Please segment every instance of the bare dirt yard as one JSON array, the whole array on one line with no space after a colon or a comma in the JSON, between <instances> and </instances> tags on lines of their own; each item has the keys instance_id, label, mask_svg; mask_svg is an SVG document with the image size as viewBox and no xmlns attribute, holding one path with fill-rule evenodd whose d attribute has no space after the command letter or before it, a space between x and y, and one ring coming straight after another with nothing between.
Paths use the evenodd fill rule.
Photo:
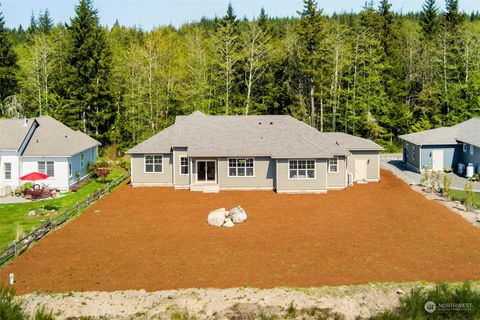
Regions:
<instances>
[{"instance_id":1,"label":"bare dirt yard","mask_svg":"<svg viewBox=\"0 0 480 320\"><path fill-rule=\"evenodd\" d=\"M17 293L84 291L109 291L139 289L150 291L186 288L221 288L244 287L270 288L279 286L296 287L357 284L374 282L433 281L456 281L480 279L480 231L459 216L438 203L428 200L387 171L382 171L382 182L356 186L340 191L330 191L324 195L280 195L273 192L222 192L218 194L206 194L162 188L132 188L126 184L93 206L78 218L48 236L0 271L0 278L5 281L10 273L15 273ZM247 222L230 229L209 226L206 222L208 212L219 207L230 208L241 204L249 216Z\"/></svg>"}]
</instances>

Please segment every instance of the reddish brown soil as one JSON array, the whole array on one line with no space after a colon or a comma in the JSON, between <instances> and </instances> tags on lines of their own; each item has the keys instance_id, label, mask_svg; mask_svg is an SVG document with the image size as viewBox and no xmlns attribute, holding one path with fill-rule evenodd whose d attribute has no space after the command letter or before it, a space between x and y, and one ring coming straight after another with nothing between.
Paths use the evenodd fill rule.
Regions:
<instances>
[{"instance_id":1,"label":"reddish brown soil","mask_svg":"<svg viewBox=\"0 0 480 320\"><path fill-rule=\"evenodd\" d=\"M280 195L273 192L222 192L218 194L205 194L167 188L135 188L125 185L95 205L81 216L48 236L1 271L0 278L6 280L10 272L15 274L17 292L22 293L37 290L59 292L74 290L106 290L145 289L149 291L193 287L237 287L242 286L261 287L288 286L301 287L391 281L457 281L469 279L480 279L480 231L441 205L426 199L388 172L382 171L382 182L359 185L340 191L330 191L325 195ZM242 204L249 216L247 222L232 229L213 227L206 224L207 212L218 207L230 208Z\"/></svg>"}]
</instances>

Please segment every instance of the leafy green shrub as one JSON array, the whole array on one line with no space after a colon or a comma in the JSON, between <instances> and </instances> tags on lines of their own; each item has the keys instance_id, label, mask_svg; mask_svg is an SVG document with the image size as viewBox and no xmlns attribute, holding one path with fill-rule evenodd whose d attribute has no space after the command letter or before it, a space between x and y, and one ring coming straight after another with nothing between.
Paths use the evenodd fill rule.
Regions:
<instances>
[{"instance_id":1,"label":"leafy green shrub","mask_svg":"<svg viewBox=\"0 0 480 320\"><path fill-rule=\"evenodd\" d=\"M54 320L54 318L53 314L51 310L50 311L45 308L45 306L43 306L38 309L37 309L35 313L34 320Z\"/></svg>"},{"instance_id":2,"label":"leafy green shrub","mask_svg":"<svg viewBox=\"0 0 480 320\"><path fill-rule=\"evenodd\" d=\"M445 167L444 170L445 173L452 173L453 171L454 170L450 167Z\"/></svg>"},{"instance_id":3,"label":"leafy green shrub","mask_svg":"<svg viewBox=\"0 0 480 320\"><path fill-rule=\"evenodd\" d=\"M448 175L445 175L443 181L443 185L442 192L443 196L449 200L451 199L451 180Z\"/></svg>"},{"instance_id":4,"label":"leafy green shrub","mask_svg":"<svg viewBox=\"0 0 480 320\"><path fill-rule=\"evenodd\" d=\"M181 311L175 311L171 314L170 319L171 320L195 320L198 318L194 315L190 315L187 309L185 309Z\"/></svg>"},{"instance_id":5,"label":"leafy green shrub","mask_svg":"<svg viewBox=\"0 0 480 320\"><path fill-rule=\"evenodd\" d=\"M25 314L22 309L22 302L16 299L15 298L15 290L11 287L4 286L0 286L0 320L54 320L54 318L51 311L49 311L43 306L35 311L34 317L32 318Z\"/></svg>"},{"instance_id":6,"label":"leafy green shrub","mask_svg":"<svg viewBox=\"0 0 480 320\"><path fill-rule=\"evenodd\" d=\"M116 162L117 166L124 169L128 171L129 169L130 171L130 163L122 159L121 159Z\"/></svg>"},{"instance_id":7,"label":"leafy green shrub","mask_svg":"<svg viewBox=\"0 0 480 320\"><path fill-rule=\"evenodd\" d=\"M465 195L463 201L463 203L468 211L474 208L474 196L472 184L471 182L467 182L464 189Z\"/></svg>"},{"instance_id":8,"label":"leafy green shrub","mask_svg":"<svg viewBox=\"0 0 480 320\"><path fill-rule=\"evenodd\" d=\"M297 310L295 305L293 301L292 301L286 311L286 314L287 318L295 318L297 315Z\"/></svg>"},{"instance_id":9,"label":"leafy green shrub","mask_svg":"<svg viewBox=\"0 0 480 320\"><path fill-rule=\"evenodd\" d=\"M13 289L14 288L1 286L0 289L0 319L5 320L22 320L26 319L21 308L22 305L21 302L15 301L15 293Z\"/></svg>"},{"instance_id":10,"label":"leafy green shrub","mask_svg":"<svg viewBox=\"0 0 480 320\"><path fill-rule=\"evenodd\" d=\"M31 182L25 182L27 183L23 183L21 186L21 188L22 190L33 189L34 184Z\"/></svg>"},{"instance_id":11,"label":"leafy green shrub","mask_svg":"<svg viewBox=\"0 0 480 320\"><path fill-rule=\"evenodd\" d=\"M369 319L378 320L388 319L392 320L409 319L463 319L467 320L480 319L480 292L472 290L470 283L466 282L459 287L453 288L445 284L439 284L430 290L425 290L421 288L414 289L408 294L400 298L400 303L399 307L391 311L385 311ZM436 308L434 312L429 313L424 309L427 302L431 302L435 303Z\"/></svg>"},{"instance_id":12,"label":"leafy green shrub","mask_svg":"<svg viewBox=\"0 0 480 320\"><path fill-rule=\"evenodd\" d=\"M259 316L259 319L262 320L278 320L278 317L275 315L270 315L266 313L263 311L262 311Z\"/></svg>"}]
</instances>

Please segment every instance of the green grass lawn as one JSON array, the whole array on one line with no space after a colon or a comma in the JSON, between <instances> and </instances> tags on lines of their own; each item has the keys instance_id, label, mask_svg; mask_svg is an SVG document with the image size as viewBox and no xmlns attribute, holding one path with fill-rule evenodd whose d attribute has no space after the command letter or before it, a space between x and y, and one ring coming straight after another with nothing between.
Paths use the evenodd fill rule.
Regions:
<instances>
[{"instance_id":1,"label":"green grass lawn","mask_svg":"<svg viewBox=\"0 0 480 320\"><path fill-rule=\"evenodd\" d=\"M69 193L61 198L49 200L15 204L0 204L0 250L2 250L8 246L15 238L17 223L22 227L25 233L29 233L34 228L40 226L47 217L31 217L26 214L33 210L39 209L45 206L45 209L61 211L65 210L75 205L78 201L82 200L92 193L104 186L105 183L94 180L90 180L92 181L84 185L75 193ZM121 176L124 172L116 169L115 168L107 178L106 182L112 181L112 180Z\"/></svg>"},{"instance_id":2,"label":"green grass lawn","mask_svg":"<svg viewBox=\"0 0 480 320\"><path fill-rule=\"evenodd\" d=\"M451 190L452 196L453 199L456 200L461 201L464 199L465 193L464 191L456 190ZM479 208L480 208L480 193L474 193L474 202L476 207Z\"/></svg>"}]
</instances>

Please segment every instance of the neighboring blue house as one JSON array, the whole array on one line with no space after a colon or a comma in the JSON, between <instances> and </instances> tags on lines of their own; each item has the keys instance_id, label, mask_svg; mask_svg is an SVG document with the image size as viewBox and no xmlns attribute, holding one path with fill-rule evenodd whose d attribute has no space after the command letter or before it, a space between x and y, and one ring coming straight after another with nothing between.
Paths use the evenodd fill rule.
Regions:
<instances>
[{"instance_id":1,"label":"neighboring blue house","mask_svg":"<svg viewBox=\"0 0 480 320\"><path fill-rule=\"evenodd\" d=\"M424 169L430 170L441 171L447 168L451 168L457 172L460 163L466 165L471 164L475 167L475 172L480 172L480 118L473 118L469 120L451 127L443 127L425 131L399 136L403 143L403 160L406 166L412 170L419 172Z\"/></svg>"},{"instance_id":2,"label":"neighboring blue house","mask_svg":"<svg viewBox=\"0 0 480 320\"><path fill-rule=\"evenodd\" d=\"M31 119L0 119L0 196L8 195L11 190L19 186L23 182L18 179L24 175L34 172L40 172L48 175L48 179L38 182L62 191L68 190L72 185L88 176L88 164L96 162L97 154L97 148L101 145L98 141L81 132L72 130L58 121L48 116L44 116Z\"/></svg>"}]
</instances>

